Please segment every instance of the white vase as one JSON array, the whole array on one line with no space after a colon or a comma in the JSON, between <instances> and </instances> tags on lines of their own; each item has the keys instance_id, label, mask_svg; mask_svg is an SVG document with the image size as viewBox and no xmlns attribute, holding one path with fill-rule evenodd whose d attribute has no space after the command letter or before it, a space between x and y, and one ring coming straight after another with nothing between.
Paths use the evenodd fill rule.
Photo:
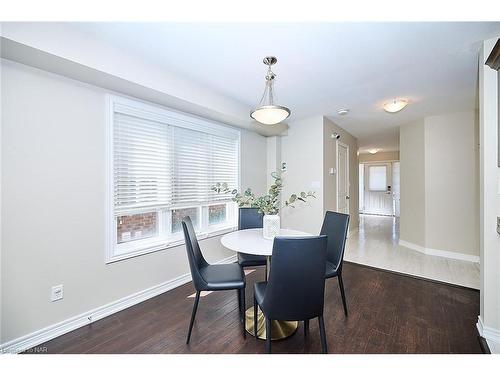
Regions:
<instances>
[{"instance_id":1,"label":"white vase","mask_svg":"<svg viewBox=\"0 0 500 375\"><path fill-rule=\"evenodd\" d=\"M279 215L264 215L263 220L263 237L266 239L274 239L278 234L279 236L280 226L280 219Z\"/></svg>"}]
</instances>

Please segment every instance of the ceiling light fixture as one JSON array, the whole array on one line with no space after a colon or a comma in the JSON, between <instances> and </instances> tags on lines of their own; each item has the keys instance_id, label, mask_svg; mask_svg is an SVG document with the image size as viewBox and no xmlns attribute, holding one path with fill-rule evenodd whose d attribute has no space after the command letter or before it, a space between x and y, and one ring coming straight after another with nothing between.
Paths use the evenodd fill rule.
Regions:
<instances>
[{"instance_id":1,"label":"ceiling light fixture","mask_svg":"<svg viewBox=\"0 0 500 375\"><path fill-rule=\"evenodd\" d=\"M263 59L263 63L269 67L266 76L266 86L262 97L257 107L249 114L253 119L265 125L274 125L283 121L289 117L291 113L290 109L286 107L277 105L274 104L274 83L276 76L272 71L270 67L277 62L277 58L273 56L268 56Z\"/></svg>"},{"instance_id":2,"label":"ceiling light fixture","mask_svg":"<svg viewBox=\"0 0 500 375\"><path fill-rule=\"evenodd\" d=\"M383 104L383 107L386 112L391 113L395 113L400 111L408 105L408 101L404 99L395 99Z\"/></svg>"},{"instance_id":3,"label":"ceiling light fixture","mask_svg":"<svg viewBox=\"0 0 500 375\"><path fill-rule=\"evenodd\" d=\"M372 154L372 155L377 153L378 151L378 149L373 149L369 150L369 153Z\"/></svg>"},{"instance_id":4,"label":"ceiling light fixture","mask_svg":"<svg viewBox=\"0 0 500 375\"><path fill-rule=\"evenodd\" d=\"M345 108L344 109L340 109L336 112L340 115L343 116L348 114L349 113L349 109Z\"/></svg>"}]
</instances>

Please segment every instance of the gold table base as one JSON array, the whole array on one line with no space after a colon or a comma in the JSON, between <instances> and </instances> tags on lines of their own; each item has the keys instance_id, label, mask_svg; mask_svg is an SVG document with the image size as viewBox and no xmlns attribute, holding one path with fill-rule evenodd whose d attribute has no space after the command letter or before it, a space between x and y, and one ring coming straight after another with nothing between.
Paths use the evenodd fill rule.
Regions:
<instances>
[{"instance_id":1,"label":"gold table base","mask_svg":"<svg viewBox=\"0 0 500 375\"><path fill-rule=\"evenodd\" d=\"M298 327L298 321L285 321L271 320L271 326L272 335L271 340L278 340L286 338L294 334ZM264 340L266 339L265 318L259 307L258 307L257 320L257 337ZM252 306L246 310L245 316L246 322L246 329L249 334L254 335L254 318L253 313L254 307Z\"/></svg>"}]
</instances>

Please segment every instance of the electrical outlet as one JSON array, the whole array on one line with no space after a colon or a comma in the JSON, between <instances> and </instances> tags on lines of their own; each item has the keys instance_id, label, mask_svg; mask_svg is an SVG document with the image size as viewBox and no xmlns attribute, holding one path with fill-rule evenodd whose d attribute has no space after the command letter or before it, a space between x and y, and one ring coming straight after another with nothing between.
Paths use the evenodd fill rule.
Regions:
<instances>
[{"instance_id":1,"label":"electrical outlet","mask_svg":"<svg viewBox=\"0 0 500 375\"><path fill-rule=\"evenodd\" d=\"M53 286L51 290L51 302L52 302L63 299L63 285L56 285L58 286Z\"/></svg>"}]
</instances>

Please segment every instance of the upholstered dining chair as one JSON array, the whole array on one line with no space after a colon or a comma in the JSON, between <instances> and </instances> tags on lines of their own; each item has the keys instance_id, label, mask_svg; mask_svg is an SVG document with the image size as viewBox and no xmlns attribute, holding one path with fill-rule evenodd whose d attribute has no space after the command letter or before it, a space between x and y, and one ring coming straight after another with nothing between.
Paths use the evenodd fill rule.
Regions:
<instances>
[{"instance_id":1,"label":"upholstered dining chair","mask_svg":"<svg viewBox=\"0 0 500 375\"><path fill-rule=\"evenodd\" d=\"M258 212L257 208L243 207L239 209L238 230L252 229L257 228L263 228L263 214ZM262 266L266 266L266 256L261 256L249 254L239 253L237 255L240 266L244 268L249 267Z\"/></svg>"},{"instance_id":2,"label":"upholstered dining chair","mask_svg":"<svg viewBox=\"0 0 500 375\"><path fill-rule=\"evenodd\" d=\"M327 354L327 347L325 327L323 318L325 278L324 273L326 261L327 237L323 236L312 237L276 237L274 241L269 278L267 282L261 282L254 284L254 323L255 337L257 337L257 308L259 306L265 318L266 332L266 344L267 352L271 354L271 320L304 321L314 318L318 318L320 333L322 352Z\"/></svg>"},{"instance_id":3,"label":"upholstered dining chair","mask_svg":"<svg viewBox=\"0 0 500 375\"><path fill-rule=\"evenodd\" d=\"M327 258L325 274L325 279L336 277L338 278L339 286L345 315L347 316L348 312L344 287L342 276L342 268L349 223L349 215L337 212L327 211L325 215L320 234L327 236Z\"/></svg>"},{"instance_id":4,"label":"upholstered dining chair","mask_svg":"<svg viewBox=\"0 0 500 375\"><path fill-rule=\"evenodd\" d=\"M240 310L240 318L243 323L243 336L246 336L245 320L241 311L245 312L245 278L243 270L240 265L236 263L230 264L222 264L216 265L208 264L204 258L198 243L191 219L186 217L182 220L182 224L185 240L189 264L193 282L196 292L186 343L189 344L191 334L200 297L201 291L237 290L239 303L244 308Z\"/></svg>"}]
</instances>

